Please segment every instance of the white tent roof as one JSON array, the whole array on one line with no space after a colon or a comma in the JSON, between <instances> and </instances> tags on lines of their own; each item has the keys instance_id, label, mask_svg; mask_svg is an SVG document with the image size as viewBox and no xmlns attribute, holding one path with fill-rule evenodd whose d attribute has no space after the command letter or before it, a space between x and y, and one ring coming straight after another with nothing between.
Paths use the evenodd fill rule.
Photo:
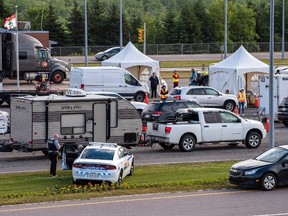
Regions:
<instances>
[{"instance_id":1,"label":"white tent roof","mask_svg":"<svg viewBox=\"0 0 288 216\"><path fill-rule=\"evenodd\" d=\"M245 88L246 81L245 80L244 74L251 72L265 73L269 73L269 65L262 62L253 56L241 45L234 53L224 60L216 64L209 67L209 86L213 87L217 89L223 93L227 88L232 94L236 94L241 88Z\"/></svg>"},{"instance_id":2,"label":"white tent roof","mask_svg":"<svg viewBox=\"0 0 288 216\"><path fill-rule=\"evenodd\" d=\"M101 66L114 66L124 68L129 68L135 66L147 66L152 68L151 74L153 72L155 72L159 77L159 61L154 60L145 55L141 52L130 42L119 52L119 53L107 60L101 62Z\"/></svg>"}]
</instances>

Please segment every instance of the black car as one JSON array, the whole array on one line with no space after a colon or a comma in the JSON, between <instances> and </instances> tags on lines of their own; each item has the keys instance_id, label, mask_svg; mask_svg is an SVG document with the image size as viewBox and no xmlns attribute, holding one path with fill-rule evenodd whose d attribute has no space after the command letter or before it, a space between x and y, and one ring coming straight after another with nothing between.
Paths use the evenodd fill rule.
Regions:
<instances>
[{"instance_id":1,"label":"black car","mask_svg":"<svg viewBox=\"0 0 288 216\"><path fill-rule=\"evenodd\" d=\"M177 100L173 101L173 100L170 101L156 101L149 103L142 113L142 118L143 122L152 121L157 120L160 116L162 120L172 118L174 117L177 110L183 108L196 108L203 107L195 101Z\"/></svg>"},{"instance_id":2,"label":"black car","mask_svg":"<svg viewBox=\"0 0 288 216\"><path fill-rule=\"evenodd\" d=\"M229 175L229 183L242 186L252 186L259 187L263 190L269 191L274 189L277 186L288 185L288 145L284 145L272 148L253 159L246 160L235 164L230 168Z\"/></svg>"},{"instance_id":3,"label":"black car","mask_svg":"<svg viewBox=\"0 0 288 216\"><path fill-rule=\"evenodd\" d=\"M282 122L287 128L288 126L288 97L286 98L284 98L278 108L278 117L279 121L283 121Z\"/></svg>"}]
</instances>

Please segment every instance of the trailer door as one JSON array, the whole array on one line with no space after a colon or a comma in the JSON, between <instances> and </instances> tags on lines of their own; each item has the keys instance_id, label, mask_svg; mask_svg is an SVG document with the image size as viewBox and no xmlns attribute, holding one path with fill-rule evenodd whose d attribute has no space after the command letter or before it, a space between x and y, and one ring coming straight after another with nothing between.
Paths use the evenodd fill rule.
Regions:
<instances>
[{"instance_id":1,"label":"trailer door","mask_svg":"<svg viewBox=\"0 0 288 216\"><path fill-rule=\"evenodd\" d=\"M105 103L95 103L93 107L94 118L93 125L93 141L98 142L106 142L107 138L107 136L108 122L109 118L107 118L107 109L108 111L107 104Z\"/></svg>"}]
</instances>

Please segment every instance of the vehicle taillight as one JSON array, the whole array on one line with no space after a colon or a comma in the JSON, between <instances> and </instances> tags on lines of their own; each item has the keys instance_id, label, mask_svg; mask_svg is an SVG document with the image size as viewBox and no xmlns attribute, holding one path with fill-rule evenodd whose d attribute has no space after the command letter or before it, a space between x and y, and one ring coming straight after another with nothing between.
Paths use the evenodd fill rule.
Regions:
<instances>
[{"instance_id":1,"label":"vehicle taillight","mask_svg":"<svg viewBox=\"0 0 288 216\"><path fill-rule=\"evenodd\" d=\"M116 170L116 167L111 165L107 165L105 166L101 166L107 170Z\"/></svg>"},{"instance_id":2,"label":"vehicle taillight","mask_svg":"<svg viewBox=\"0 0 288 216\"><path fill-rule=\"evenodd\" d=\"M83 168L84 166L84 164L73 164L73 168Z\"/></svg>"},{"instance_id":3,"label":"vehicle taillight","mask_svg":"<svg viewBox=\"0 0 288 216\"><path fill-rule=\"evenodd\" d=\"M181 100L181 96L174 96L173 99L177 100Z\"/></svg>"},{"instance_id":4,"label":"vehicle taillight","mask_svg":"<svg viewBox=\"0 0 288 216\"><path fill-rule=\"evenodd\" d=\"M84 84L81 84L80 88L83 90L84 90L85 86Z\"/></svg>"},{"instance_id":5,"label":"vehicle taillight","mask_svg":"<svg viewBox=\"0 0 288 216\"><path fill-rule=\"evenodd\" d=\"M142 132L147 132L147 125L142 125Z\"/></svg>"},{"instance_id":6,"label":"vehicle taillight","mask_svg":"<svg viewBox=\"0 0 288 216\"><path fill-rule=\"evenodd\" d=\"M155 112L153 115L155 116L159 116L163 113L160 111Z\"/></svg>"},{"instance_id":7,"label":"vehicle taillight","mask_svg":"<svg viewBox=\"0 0 288 216\"><path fill-rule=\"evenodd\" d=\"M165 134L170 134L170 133L172 129L171 127L167 127L166 125L165 130Z\"/></svg>"}]
</instances>

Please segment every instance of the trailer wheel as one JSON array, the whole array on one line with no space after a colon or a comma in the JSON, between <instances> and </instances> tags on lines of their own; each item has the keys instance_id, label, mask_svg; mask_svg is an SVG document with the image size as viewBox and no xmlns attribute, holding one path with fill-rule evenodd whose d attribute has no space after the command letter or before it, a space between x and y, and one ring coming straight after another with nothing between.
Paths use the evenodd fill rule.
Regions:
<instances>
[{"instance_id":1,"label":"trailer wheel","mask_svg":"<svg viewBox=\"0 0 288 216\"><path fill-rule=\"evenodd\" d=\"M60 84L62 83L64 79L64 75L63 72L59 71L55 71L52 75L51 79L54 84Z\"/></svg>"}]
</instances>

